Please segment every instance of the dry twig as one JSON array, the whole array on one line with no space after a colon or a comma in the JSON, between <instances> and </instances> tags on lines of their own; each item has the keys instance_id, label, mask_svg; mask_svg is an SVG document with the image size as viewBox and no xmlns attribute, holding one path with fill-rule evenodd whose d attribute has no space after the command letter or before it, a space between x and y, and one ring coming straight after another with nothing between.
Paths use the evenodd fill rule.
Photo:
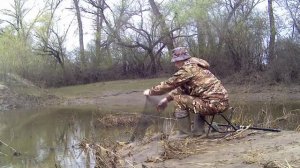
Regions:
<instances>
[{"instance_id":1,"label":"dry twig","mask_svg":"<svg viewBox=\"0 0 300 168\"><path fill-rule=\"evenodd\" d=\"M250 125L249 125L244 129L240 129L235 132L232 133L225 136L226 137L222 138L226 140L239 139L243 137L247 136L248 135L243 135L244 132L250 128Z\"/></svg>"},{"instance_id":2,"label":"dry twig","mask_svg":"<svg viewBox=\"0 0 300 168\"><path fill-rule=\"evenodd\" d=\"M7 144L1 140L0 139L0 143L11 149L13 151L13 155L15 156L19 156L22 154L15 149ZM5 153L4 155L6 155Z\"/></svg>"}]
</instances>

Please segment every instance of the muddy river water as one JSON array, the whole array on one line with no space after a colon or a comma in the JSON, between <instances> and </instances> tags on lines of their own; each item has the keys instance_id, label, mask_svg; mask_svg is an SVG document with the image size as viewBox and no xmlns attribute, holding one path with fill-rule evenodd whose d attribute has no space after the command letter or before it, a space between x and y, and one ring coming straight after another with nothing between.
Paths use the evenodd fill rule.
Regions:
<instances>
[{"instance_id":1,"label":"muddy river water","mask_svg":"<svg viewBox=\"0 0 300 168\"><path fill-rule=\"evenodd\" d=\"M73 107L59 107L57 108L46 108L19 110L0 112L0 168L20 167L24 168L45 167L64 167L71 168L94 167L94 162L92 158L87 156L78 148L78 144L85 138L97 141L117 141L115 140L126 141L132 132L132 128L128 127L109 128L105 127L99 123L99 118L105 114L105 111L100 111L95 108ZM250 122L257 124L264 122L277 128L289 130L296 129L300 124L300 102L287 102L267 103L263 102L239 103L236 102L232 104L236 109L235 120L246 124Z\"/></svg>"}]
</instances>

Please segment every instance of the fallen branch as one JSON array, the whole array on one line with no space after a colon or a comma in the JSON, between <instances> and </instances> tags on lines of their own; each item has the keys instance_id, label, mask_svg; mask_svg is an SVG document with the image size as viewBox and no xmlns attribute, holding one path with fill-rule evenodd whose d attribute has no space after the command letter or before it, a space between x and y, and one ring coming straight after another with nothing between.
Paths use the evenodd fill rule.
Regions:
<instances>
[{"instance_id":1,"label":"fallen branch","mask_svg":"<svg viewBox=\"0 0 300 168\"><path fill-rule=\"evenodd\" d=\"M236 139L237 138L241 138L242 133L243 133L250 128L250 125L246 126L244 129L240 129L233 133L227 135L222 139L229 140Z\"/></svg>"},{"instance_id":2,"label":"fallen branch","mask_svg":"<svg viewBox=\"0 0 300 168\"><path fill-rule=\"evenodd\" d=\"M7 154L0 152L1 155L8 156Z\"/></svg>"},{"instance_id":3,"label":"fallen branch","mask_svg":"<svg viewBox=\"0 0 300 168\"><path fill-rule=\"evenodd\" d=\"M122 95L125 94L130 94L138 92L143 92L139 90L132 90L134 91L124 92L119 92L117 93L104 95L99 98L102 98L109 97Z\"/></svg>"},{"instance_id":4,"label":"fallen branch","mask_svg":"<svg viewBox=\"0 0 300 168\"><path fill-rule=\"evenodd\" d=\"M300 133L300 125L298 125L298 126L295 130L295 131L299 131Z\"/></svg>"},{"instance_id":5,"label":"fallen branch","mask_svg":"<svg viewBox=\"0 0 300 168\"><path fill-rule=\"evenodd\" d=\"M13 151L13 155L15 156L19 156L22 154L15 149L7 144L1 140L0 139L0 143L11 149ZM6 154L5 153L5 155L6 155Z\"/></svg>"}]
</instances>

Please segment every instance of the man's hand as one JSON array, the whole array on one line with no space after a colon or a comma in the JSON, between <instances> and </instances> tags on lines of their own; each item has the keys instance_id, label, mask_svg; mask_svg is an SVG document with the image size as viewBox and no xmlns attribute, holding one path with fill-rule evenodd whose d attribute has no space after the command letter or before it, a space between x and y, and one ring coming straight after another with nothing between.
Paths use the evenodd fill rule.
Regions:
<instances>
[{"instance_id":1,"label":"man's hand","mask_svg":"<svg viewBox=\"0 0 300 168\"><path fill-rule=\"evenodd\" d=\"M146 91L145 89L143 93L144 95L145 96L149 96L150 94L150 89L146 89Z\"/></svg>"},{"instance_id":2,"label":"man's hand","mask_svg":"<svg viewBox=\"0 0 300 168\"><path fill-rule=\"evenodd\" d=\"M159 112L164 110L167 106L168 102L167 98L162 98L164 99L161 99L157 106L157 109Z\"/></svg>"}]
</instances>

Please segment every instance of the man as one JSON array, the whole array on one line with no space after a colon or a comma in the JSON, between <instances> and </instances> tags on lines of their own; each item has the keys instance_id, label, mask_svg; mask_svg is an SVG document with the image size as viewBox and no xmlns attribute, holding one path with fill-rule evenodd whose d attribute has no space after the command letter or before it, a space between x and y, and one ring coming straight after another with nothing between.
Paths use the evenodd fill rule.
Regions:
<instances>
[{"instance_id":1,"label":"man","mask_svg":"<svg viewBox=\"0 0 300 168\"><path fill-rule=\"evenodd\" d=\"M175 104L175 110L174 115L178 120L179 133L184 137L190 135L198 136L204 133L204 120L205 115L209 115L224 111L228 108L228 95L226 90L218 79L208 70L209 64L204 60L190 56L186 48L182 47L178 47L172 50L172 58L171 62L173 62L178 69L178 70L173 76L150 89L146 89L144 92L144 96L150 96L161 95L168 93L166 97L160 100L157 107L159 111L164 109L170 101L174 100ZM191 131L189 112L195 113L193 130Z\"/></svg>"}]
</instances>

